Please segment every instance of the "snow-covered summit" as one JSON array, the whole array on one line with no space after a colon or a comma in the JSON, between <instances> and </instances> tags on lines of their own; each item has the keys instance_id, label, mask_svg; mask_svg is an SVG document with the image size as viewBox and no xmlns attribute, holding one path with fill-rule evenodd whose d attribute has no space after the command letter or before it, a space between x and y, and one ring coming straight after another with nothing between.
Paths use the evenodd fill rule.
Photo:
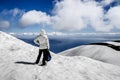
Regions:
<instances>
[{"instance_id":1,"label":"snow-covered summit","mask_svg":"<svg viewBox=\"0 0 120 80\"><path fill-rule=\"evenodd\" d=\"M86 57L80 56L71 57L63 56L56 54L52 54L52 60L49 62L48 62L47 66L42 67L37 65L33 65L33 63L35 60L38 54L38 48L24 42L3 32L0 32L0 80L120 80L120 67L110 64L105 63L91 59Z\"/></svg>"}]
</instances>

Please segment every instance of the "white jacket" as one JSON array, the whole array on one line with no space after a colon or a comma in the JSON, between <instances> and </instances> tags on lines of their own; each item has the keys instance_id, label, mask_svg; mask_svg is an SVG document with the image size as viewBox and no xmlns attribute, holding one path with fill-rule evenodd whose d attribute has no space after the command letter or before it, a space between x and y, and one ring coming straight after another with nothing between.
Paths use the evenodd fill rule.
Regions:
<instances>
[{"instance_id":1,"label":"white jacket","mask_svg":"<svg viewBox=\"0 0 120 80\"><path fill-rule=\"evenodd\" d=\"M35 43L38 44L40 49L49 49L49 41L46 33L45 30L41 30L40 35L37 36L34 40Z\"/></svg>"}]
</instances>

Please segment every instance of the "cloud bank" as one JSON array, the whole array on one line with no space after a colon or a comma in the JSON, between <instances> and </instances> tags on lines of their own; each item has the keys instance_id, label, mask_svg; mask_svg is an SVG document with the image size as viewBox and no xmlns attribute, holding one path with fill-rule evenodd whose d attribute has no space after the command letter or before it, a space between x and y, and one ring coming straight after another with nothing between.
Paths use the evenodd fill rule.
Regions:
<instances>
[{"instance_id":1,"label":"cloud bank","mask_svg":"<svg viewBox=\"0 0 120 80\"><path fill-rule=\"evenodd\" d=\"M108 16L104 13L103 5L100 4L102 3L99 3L93 0L82 0L84 1L78 0L64 0L60 2L58 2L56 3L54 11L55 15L54 17L53 15L53 27L57 29L64 30L73 31L80 30L85 28L90 27L97 31L100 31L107 32L109 31L114 27L110 24ZM104 4L108 4L112 1L105 2L104 0Z\"/></svg>"},{"instance_id":2,"label":"cloud bank","mask_svg":"<svg viewBox=\"0 0 120 80\"><path fill-rule=\"evenodd\" d=\"M35 24L51 24L52 28L54 29L68 31L79 31L89 27L90 28L94 29L95 31L110 32L112 29L117 28L115 29L120 29L120 6L111 7L106 13L103 7L110 4L111 3L116 0L103 0L99 2L98 2L94 0L63 0L59 1L56 1L55 7L54 8L52 12L53 12L53 15L51 16L46 14L45 12L33 10L29 11L24 14L23 15L20 20L20 24L21 22L22 26L25 26Z\"/></svg>"}]
</instances>

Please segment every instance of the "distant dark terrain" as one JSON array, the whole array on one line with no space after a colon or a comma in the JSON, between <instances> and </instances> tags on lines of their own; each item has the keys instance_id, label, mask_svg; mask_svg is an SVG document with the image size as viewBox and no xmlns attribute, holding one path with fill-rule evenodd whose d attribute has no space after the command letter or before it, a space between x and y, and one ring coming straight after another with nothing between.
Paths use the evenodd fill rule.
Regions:
<instances>
[{"instance_id":1,"label":"distant dark terrain","mask_svg":"<svg viewBox=\"0 0 120 80\"><path fill-rule=\"evenodd\" d=\"M49 38L50 46L50 50L55 53L58 53L67 49L69 49L77 46L90 44L93 43L99 43L107 41L112 41L108 39L101 39L91 38L93 39L86 38L82 39L70 38L72 39L68 38L70 39L64 38L58 38L60 39L54 38ZM37 45L33 42L34 38L18 38L22 40L23 40L23 41L33 45L35 46L39 46ZM120 42L119 40L115 40L118 42Z\"/></svg>"}]
</instances>

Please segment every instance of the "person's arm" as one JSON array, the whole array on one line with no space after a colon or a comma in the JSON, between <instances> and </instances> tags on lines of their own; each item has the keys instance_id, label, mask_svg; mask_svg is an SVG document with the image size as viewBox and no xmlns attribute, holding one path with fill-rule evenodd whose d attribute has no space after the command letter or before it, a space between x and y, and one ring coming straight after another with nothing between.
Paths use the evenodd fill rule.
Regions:
<instances>
[{"instance_id":1,"label":"person's arm","mask_svg":"<svg viewBox=\"0 0 120 80\"><path fill-rule=\"evenodd\" d=\"M34 43L38 45L39 45L39 39L38 41L39 37L38 36L34 39Z\"/></svg>"}]
</instances>

